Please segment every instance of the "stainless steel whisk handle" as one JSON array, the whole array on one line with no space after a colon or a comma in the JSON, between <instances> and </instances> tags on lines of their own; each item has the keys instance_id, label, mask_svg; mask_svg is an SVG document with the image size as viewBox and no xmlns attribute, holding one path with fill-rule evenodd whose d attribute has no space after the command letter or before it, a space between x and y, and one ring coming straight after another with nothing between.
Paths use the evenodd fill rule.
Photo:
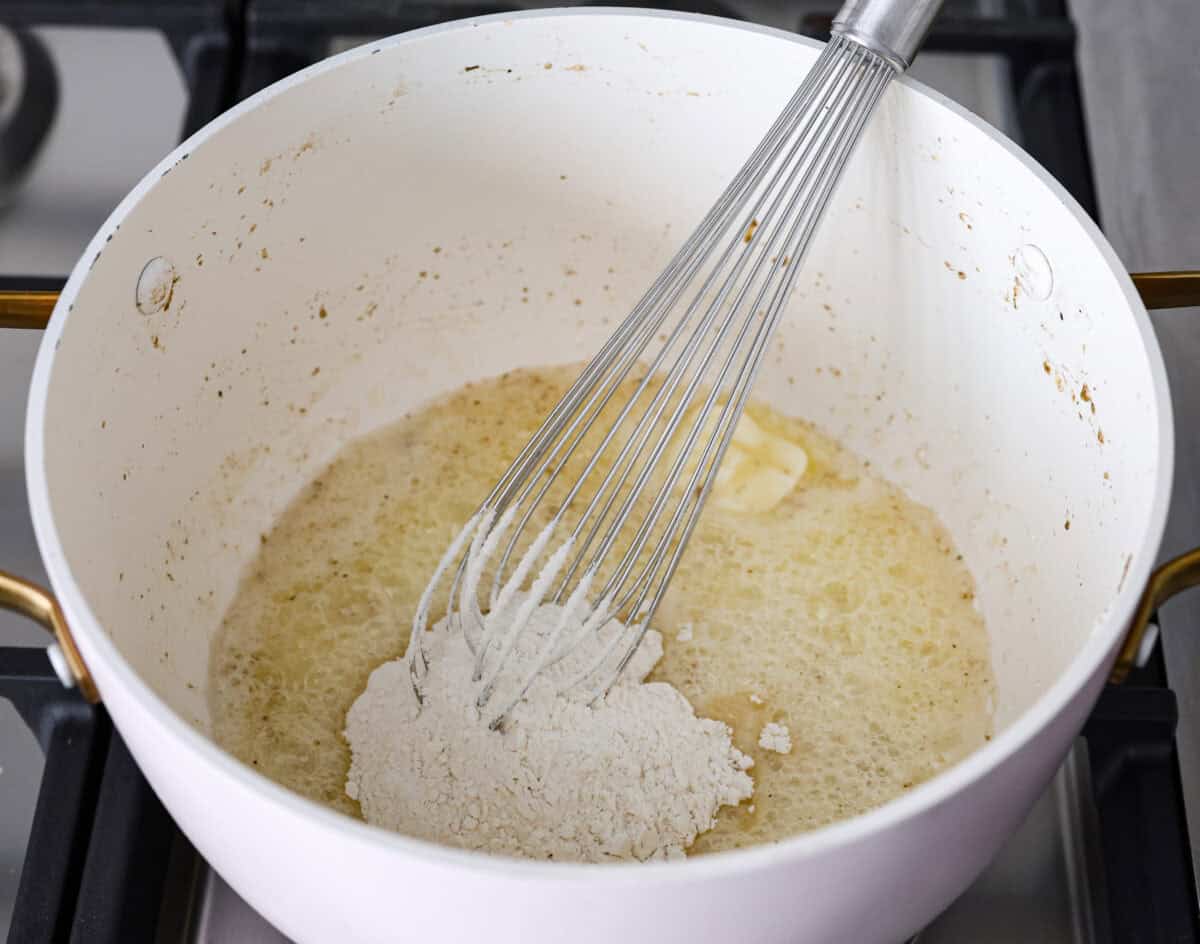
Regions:
<instances>
[{"instance_id":1,"label":"stainless steel whisk handle","mask_svg":"<svg viewBox=\"0 0 1200 944\"><path fill-rule=\"evenodd\" d=\"M899 72L905 71L913 60L944 0L846 0L833 21L832 33L842 35L861 44L882 57Z\"/></svg>"}]
</instances>

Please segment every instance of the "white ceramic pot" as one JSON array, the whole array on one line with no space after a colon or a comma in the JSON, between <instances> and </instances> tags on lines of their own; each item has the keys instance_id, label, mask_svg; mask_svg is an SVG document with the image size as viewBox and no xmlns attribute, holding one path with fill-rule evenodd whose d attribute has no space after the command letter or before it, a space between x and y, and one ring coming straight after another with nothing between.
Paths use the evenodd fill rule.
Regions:
<instances>
[{"instance_id":1,"label":"white ceramic pot","mask_svg":"<svg viewBox=\"0 0 1200 944\"><path fill-rule=\"evenodd\" d=\"M55 593L107 709L159 797L200 852L255 908L296 941L898 942L930 920L976 877L1049 781L1107 677L1155 558L1170 493L1173 427L1162 362L1142 302L1101 234L1062 189L1016 147L953 103L907 79L888 92L834 200L755 392L784 410L814 420L942 515L975 574L998 678L997 735L983 750L897 800L867 814L773 845L670 864L591 866L511 861L441 848L377 830L306 801L244 767L209 740L205 692L210 640L264 529L342 444L447 390L513 367L581 360L603 340L714 199L818 55L817 43L709 18L595 10L480 19L410 33L332 58L266 90L199 131L146 177L103 225L63 292L38 357L28 414L27 468L34 525Z\"/></svg>"}]
</instances>

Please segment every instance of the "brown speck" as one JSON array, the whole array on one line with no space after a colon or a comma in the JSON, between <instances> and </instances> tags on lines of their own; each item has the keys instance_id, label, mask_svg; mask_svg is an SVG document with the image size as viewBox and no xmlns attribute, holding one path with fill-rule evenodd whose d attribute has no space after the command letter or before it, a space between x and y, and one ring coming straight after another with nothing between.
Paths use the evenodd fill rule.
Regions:
<instances>
[{"instance_id":1,"label":"brown speck","mask_svg":"<svg viewBox=\"0 0 1200 944\"><path fill-rule=\"evenodd\" d=\"M1104 481L1105 480L1110 480L1110 474L1107 470L1103 474Z\"/></svg>"},{"instance_id":2,"label":"brown speck","mask_svg":"<svg viewBox=\"0 0 1200 944\"><path fill-rule=\"evenodd\" d=\"M327 319L328 315L327 309L323 305L319 307L318 317L321 319Z\"/></svg>"},{"instance_id":3,"label":"brown speck","mask_svg":"<svg viewBox=\"0 0 1200 944\"><path fill-rule=\"evenodd\" d=\"M1089 388L1087 384L1083 384L1080 391L1079 396L1084 402L1091 402L1091 396Z\"/></svg>"},{"instance_id":4,"label":"brown speck","mask_svg":"<svg viewBox=\"0 0 1200 944\"><path fill-rule=\"evenodd\" d=\"M431 250L435 254L439 254L442 250L440 246L436 246Z\"/></svg>"},{"instance_id":5,"label":"brown speck","mask_svg":"<svg viewBox=\"0 0 1200 944\"><path fill-rule=\"evenodd\" d=\"M239 195L243 194L245 191L246 187L243 185L238 187L237 194Z\"/></svg>"},{"instance_id":6,"label":"brown speck","mask_svg":"<svg viewBox=\"0 0 1200 944\"><path fill-rule=\"evenodd\" d=\"M1048 361L1043 361L1043 368L1044 372L1048 375L1052 373L1052 367Z\"/></svg>"},{"instance_id":7,"label":"brown speck","mask_svg":"<svg viewBox=\"0 0 1200 944\"><path fill-rule=\"evenodd\" d=\"M316 365L311 372L311 376L317 376L320 372L320 367Z\"/></svg>"},{"instance_id":8,"label":"brown speck","mask_svg":"<svg viewBox=\"0 0 1200 944\"><path fill-rule=\"evenodd\" d=\"M757 219L752 219L750 224L744 237L744 242L748 244L751 242L755 234L757 228L759 224Z\"/></svg>"},{"instance_id":9,"label":"brown speck","mask_svg":"<svg viewBox=\"0 0 1200 944\"><path fill-rule=\"evenodd\" d=\"M107 424L107 420L102 420L100 424L100 426L102 429L106 428Z\"/></svg>"},{"instance_id":10,"label":"brown speck","mask_svg":"<svg viewBox=\"0 0 1200 944\"><path fill-rule=\"evenodd\" d=\"M560 181L566 181L567 179L567 175L563 174L559 176Z\"/></svg>"},{"instance_id":11,"label":"brown speck","mask_svg":"<svg viewBox=\"0 0 1200 944\"><path fill-rule=\"evenodd\" d=\"M251 223L248 232L252 233L256 231L257 227L257 223Z\"/></svg>"},{"instance_id":12,"label":"brown speck","mask_svg":"<svg viewBox=\"0 0 1200 944\"><path fill-rule=\"evenodd\" d=\"M261 258L265 260L269 258L269 254L267 248L263 247L260 251Z\"/></svg>"},{"instance_id":13,"label":"brown speck","mask_svg":"<svg viewBox=\"0 0 1200 944\"><path fill-rule=\"evenodd\" d=\"M967 276L964 271L958 269L957 273L957 277L961 280L965 280Z\"/></svg>"},{"instance_id":14,"label":"brown speck","mask_svg":"<svg viewBox=\"0 0 1200 944\"><path fill-rule=\"evenodd\" d=\"M197 254L196 259L196 266L203 266L204 263L203 254Z\"/></svg>"},{"instance_id":15,"label":"brown speck","mask_svg":"<svg viewBox=\"0 0 1200 944\"><path fill-rule=\"evenodd\" d=\"M566 71L581 73L587 71L587 67L581 64L577 64L572 66L566 67Z\"/></svg>"},{"instance_id":16,"label":"brown speck","mask_svg":"<svg viewBox=\"0 0 1200 944\"><path fill-rule=\"evenodd\" d=\"M1105 438L1102 430L1097 430L1097 439L1100 444L1105 444Z\"/></svg>"},{"instance_id":17,"label":"brown speck","mask_svg":"<svg viewBox=\"0 0 1200 944\"><path fill-rule=\"evenodd\" d=\"M152 347L156 349L160 348L160 343L159 338L156 334L151 336Z\"/></svg>"},{"instance_id":18,"label":"brown speck","mask_svg":"<svg viewBox=\"0 0 1200 944\"><path fill-rule=\"evenodd\" d=\"M548 62L546 63L545 63L543 67L545 70L549 70L553 68L553 67L552 63Z\"/></svg>"},{"instance_id":19,"label":"brown speck","mask_svg":"<svg viewBox=\"0 0 1200 944\"><path fill-rule=\"evenodd\" d=\"M574 305L577 306L581 306L583 302L581 298L577 298L575 299L574 300Z\"/></svg>"},{"instance_id":20,"label":"brown speck","mask_svg":"<svg viewBox=\"0 0 1200 944\"><path fill-rule=\"evenodd\" d=\"M1118 593L1122 590L1130 568L1132 560L1132 555L1127 555L1125 560L1121 578L1118 585Z\"/></svg>"},{"instance_id":21,"label":"brown speck","mask_svg":"<svg viewBox=\"0 0 1200 944\"><path fill-rule=\"evenodd\" d=\"M470 72L478 70L481 67L478 65L472 65L470 66L464 67L464 72Z\"/></svg>"},{"instance_id":22,"label":"brown speck","mask_svg":"<svg viewBox=\"0 0 1200 944\"><path fill-rule=\"evenodd\" d=\"M260 174L265 174L269 172L272 165L272 159L269 158L264 161L260 167Z\"/></svg>"},{"instance_id":23,"label":"brown speck","mask_svg":"<svg viewBox=\"0 0 1200 944\"><path fill-rule=\"evenodd\" d=\"M1069 531L1071 526L1071 522L1069 518L1064 521L1064 529Z\"/></svg>"}]
</instances>

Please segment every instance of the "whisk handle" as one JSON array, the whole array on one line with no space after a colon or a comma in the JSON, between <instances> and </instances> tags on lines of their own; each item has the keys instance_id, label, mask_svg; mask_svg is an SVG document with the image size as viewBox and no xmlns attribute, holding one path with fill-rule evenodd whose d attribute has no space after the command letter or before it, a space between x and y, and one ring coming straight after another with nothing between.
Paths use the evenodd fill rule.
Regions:
<instances>
[{"instance_id":1,"label":"whisk handle","mask_svg":"<svg viewBox=\"0 0 1200 944\"><path fill-rule=\"evenodd\" d=\"M846 0L833 21L832 31L860 43L883 57L900 72L904 71L912 62L942 4L942 0Z\"/></svg>"}]
</instances>

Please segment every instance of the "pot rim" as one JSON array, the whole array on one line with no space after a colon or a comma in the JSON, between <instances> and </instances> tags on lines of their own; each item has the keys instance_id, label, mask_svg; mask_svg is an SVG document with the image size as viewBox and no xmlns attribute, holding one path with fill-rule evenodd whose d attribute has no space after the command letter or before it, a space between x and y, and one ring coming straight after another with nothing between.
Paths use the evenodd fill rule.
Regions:
<instances>
[{"instance_id":1,"label":"pot rim","mask_svg":"<svg viewBox=\"0 0 1200 944\"><path fill-rule=\"evenodd\" d=\"M151 169L110 214L77 262L61 294L38 351L27 406L25 444L27 488L36 539L54 591L73 620L72 629L89 664L102 666L133 700L217 776L238 789L349 840L442 865L469 869L509 880L530 878L614 883L710 879L772 867L851 845L927 813L1016 755L1061 712L1082 686L1113 658L1156 559L1166 522L1174 464L1174 428L1165 368L1152 324L1127 272L1100 230L1063 186L1006 136L949 98L904 74L897 80L978 129L1032 173L1069 209L1117 278L1138 329L1151 372L1154 402L1158 412L1159 461L1149 516L1123 586L1078 652L1051 686L1009 726L963 760L897 798L864 813L780 841L668 863L596 864L534 861L448 847L371 826L296 794L242 763L184 720L134 671L96 617L71 572L56 525L46 481L45 430L47 399L57 348L75 300L89 273L88 262L158 180L196 147L254 109L325 72L388 49L486 23L548 19L563 16L593 16L637 20L652 17L747 31L819 49L823 43L778 29L707 15L621 7L591 7L530 10L457 20L407 32L355 48L320 61L254 94L194 133Z\"/></svg>"}]
</instances>

